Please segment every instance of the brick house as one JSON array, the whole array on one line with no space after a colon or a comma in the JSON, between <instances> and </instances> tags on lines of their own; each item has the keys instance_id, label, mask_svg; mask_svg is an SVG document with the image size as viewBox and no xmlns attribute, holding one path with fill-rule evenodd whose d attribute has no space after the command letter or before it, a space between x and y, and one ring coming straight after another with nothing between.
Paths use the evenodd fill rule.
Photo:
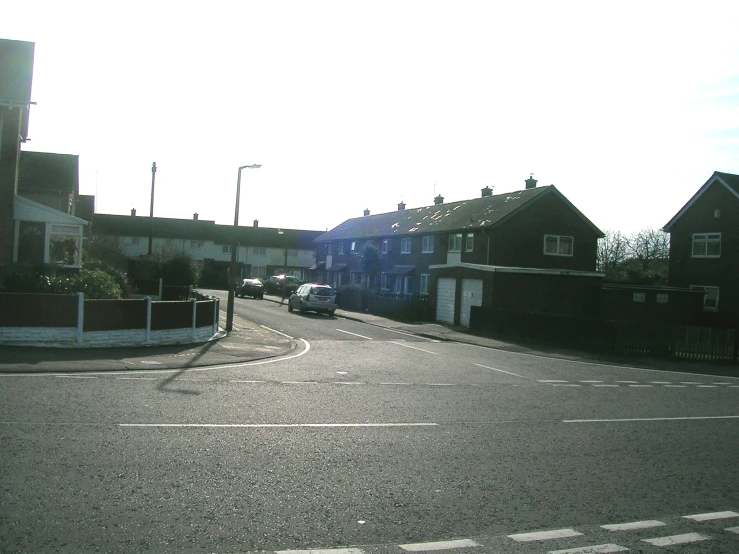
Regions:
<instances>
[{"instance_id":1,"label":"brick house","mask_svg":"<svg viewBox=\"0 0 739 554\"><path fill-rule=\"evenodd\" d=\"M670 236L669 285L679 287L687 287L704 291L702 324L717 326L739 326L739 257L736 253L739 249L739 175L719 172L714 172L710 178L663 228Z\"/></svg>"},{"instance_id":2,"label":"brick house","mask_svg":"<svg viewBox=\"0 0 739 554\"><path fill-rule=\"evenodd\" d=\"M427 297L437 302L437 318L443 321L467 323L466 314L460 312L458 299L483 294L461 290L462 280L446 275L497 271L499 275L512 273L523 268L535 268L539 275L549 275L537 281L539 288L553 283L552 276L570 275L603 277L595 272L598 239L604 234L553 186L536 187L537 181L530 177L524 190L495 195L489 187L483 188L481 198L444 204L442 197L437 197L433 206L409 209L402 203L398 205L398 211L372 216L365 212L365 216L348 220L316 239L317 252L316 279L337 286L345 284L364 285L381 294L410 297L414 296ZM369 242L380 252L378 270L375 274L364 272L361 253ZM452 298L451 316L440 314L438 298L442 287L444 295Z\"/></svg>"}]
</instances>

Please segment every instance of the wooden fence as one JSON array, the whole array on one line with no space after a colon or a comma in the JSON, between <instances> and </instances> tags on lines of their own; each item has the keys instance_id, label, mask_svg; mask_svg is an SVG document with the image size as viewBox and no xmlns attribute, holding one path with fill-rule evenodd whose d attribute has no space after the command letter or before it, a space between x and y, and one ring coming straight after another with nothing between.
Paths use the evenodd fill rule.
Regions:
<instances>
[{"instance_id":1,"label":"wooden fence","mask_svg":"<svg viewBox=\"0 0 739 554\"><path fill-rule=\"evenodd\" d=\"M502 338L513 337L552 343L564 347L599 351L617 354L634 354L704 361L739 362L739 333L737 329L678 325L656 322L619 321L571 317L560 315L485 308L473 306L471 311L470 330L479 333Z\"/></svg>"}]
</instances>

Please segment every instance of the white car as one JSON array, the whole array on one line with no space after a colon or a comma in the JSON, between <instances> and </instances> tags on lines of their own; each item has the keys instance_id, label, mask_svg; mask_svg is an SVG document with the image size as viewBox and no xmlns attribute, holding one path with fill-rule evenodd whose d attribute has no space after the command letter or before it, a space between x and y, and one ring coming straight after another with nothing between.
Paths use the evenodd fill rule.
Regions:
<instances>
[{"instance_id":1,"label":"white car","mask_svg":"<svg viewBox=\"0 0 739 554\"><path fill-rule=\"evenodd\" d=\"M288 311L291 312L296 308L301 312L309 311L324 312L333 317L336 307L336 296L334 290L329 285L313 284L302 284L288 299Z\"/></svg>"}]
</instances>

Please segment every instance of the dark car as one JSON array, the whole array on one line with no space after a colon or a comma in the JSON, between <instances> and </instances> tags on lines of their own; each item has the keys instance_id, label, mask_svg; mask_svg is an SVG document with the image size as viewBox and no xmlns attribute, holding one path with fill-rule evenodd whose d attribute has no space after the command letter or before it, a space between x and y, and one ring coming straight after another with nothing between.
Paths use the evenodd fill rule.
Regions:
<instances>
[{"instance_id":1,"label":"dark car","mask_svg":"<svg viewBox=\"0 0 739 554\"><path fill-rule=\"evenodd\" d=\"M264 283L265 292L269 294L274 294L281 295L283 292L283 287L285 290L285 296L288 296L297 290L301 283L296 277L288 275L277 275L268 278Z\"/></svg>"},{"instance_id":2,"label":"dark car","mask_svg":"<svg viewBox=\"0 0 739 554\"><path fill-rule=\"evenodd\" d=\"M264 294L264 286L259 279L243 279L237 286L236 295L242 297L250 296L256 299L262 299Z\"/></svg>"}]
</instances>

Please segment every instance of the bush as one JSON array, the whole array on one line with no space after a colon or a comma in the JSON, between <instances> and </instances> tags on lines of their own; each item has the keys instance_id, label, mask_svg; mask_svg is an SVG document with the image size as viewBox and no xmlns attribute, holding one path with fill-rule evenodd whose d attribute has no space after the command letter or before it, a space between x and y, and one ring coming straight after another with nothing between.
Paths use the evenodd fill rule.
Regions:
<instances>
[{"instance_id":1,"label":"bush","mask_svg":"<svg viewBox=\"0 0 739 554\"><path fill-rule=\"evenodd\" d=\"M169 286L182 286L195 285L199 284L201 271L198 262L193 259L191 255L183 253L178 253L169 257L161 263L160 272L160 276L165 284Z\"/></svg>"},{"instance_id":2,"label":"bush","mask_svg":"<svg viewBox=\"0 0 739 554\"><path fill-rule=\"evenodd\" d=\"M82 269L77 272L58 272L52 269L41 272L15 273L7 279L7 288L8 292L59 294L75 294L82 291L88 299L117 299L123 297L123 291L112 276L100 269Z\"/></svg>"}]
</instances>

